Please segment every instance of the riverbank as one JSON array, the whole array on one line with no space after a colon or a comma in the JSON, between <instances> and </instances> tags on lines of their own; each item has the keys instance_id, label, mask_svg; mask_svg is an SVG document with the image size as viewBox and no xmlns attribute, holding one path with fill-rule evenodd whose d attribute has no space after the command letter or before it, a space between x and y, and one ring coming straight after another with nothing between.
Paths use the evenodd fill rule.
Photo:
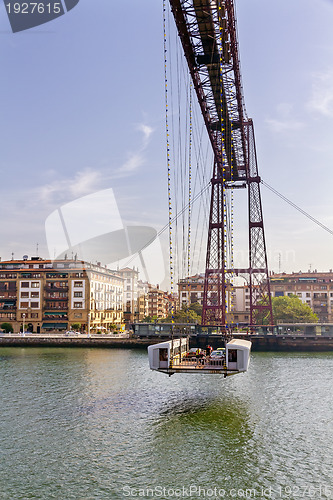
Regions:
<instances>
[{"instance_id":1,"label":"riverbank","mask_svg":"<svg viewBox=\"0 0 333 500\"><path fill-rule=\"evenodd\" d=\"M134 338L129 336L101 335L91 335L83 334L77 335L55 334L0 334L0 347L10 346L33 347L87 347L110 348L125 348L129 349L138 348L146 349L149 345L163 341L161 338ZM252 342L252 350L264 352L277 351L299 351L320 352L333 351L333 337L317 336L308 336L300 335L296 336L288 335L247 335L237 335L238 338L243 338ZM223 344L223 338L219 335L198 335L190 337L190 347L199 347L204 348L209 344L215 349Z\"/></svg>"}]
</instances>

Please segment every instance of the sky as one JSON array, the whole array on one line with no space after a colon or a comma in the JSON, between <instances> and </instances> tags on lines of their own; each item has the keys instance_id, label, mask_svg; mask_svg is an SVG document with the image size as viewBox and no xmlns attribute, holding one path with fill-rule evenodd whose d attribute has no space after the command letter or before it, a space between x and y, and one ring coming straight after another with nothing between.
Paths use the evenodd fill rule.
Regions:
<instances>
[{"instance_id":1,"label":"sky","mask_svg":"<svg viewBox=\"0 0 333 500\"><path fill-rule=\"evenodd\" d=\"M12 33L4 5L0 4L0 62L1 66L0 121L1 153L0 256L2 260L19 259L24 255L53 258L53 250L48 247L45 223L53 213L91 195L109 190L117 205L117 218L122 219L121 227L144 226L160 231L168 221L163 34L163 0L121 0L81 0L75 8L52 22L18 33ZM236 0L239 46L244 96L248 116L254 120L259 171L263 180L325 225L333 230L333 29L333 0L291 0L283 3L264 0ZM262 196L267 248L270 270L286 272L314 270L323 271L333 268L333 237L262 186ZM235 254L246 254L247 234L245 225L235 238ZM82 213L87 229L86 239L91 237L89 226L96 224L87 204ZM167 253L167 237L165 233L161 236L163 252ZM242 201L235 208L245 220Z\"/></svg>"}]
</instances>

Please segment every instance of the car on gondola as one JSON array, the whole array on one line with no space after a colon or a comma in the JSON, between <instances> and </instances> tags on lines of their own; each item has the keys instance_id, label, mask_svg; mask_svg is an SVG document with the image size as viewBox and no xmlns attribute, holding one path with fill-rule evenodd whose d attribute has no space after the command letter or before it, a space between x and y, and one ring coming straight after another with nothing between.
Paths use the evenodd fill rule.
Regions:
<instances>
[{"instance_id":1,"label":"car on gondola","mask_svg":"<svg viewBox=\"0 0 333 500\"><path fill-rule=\"evenodd\" d=\"M225 355L225 350L217 349L219 350L216 350L212 351L209 357L211 359L222 359Z\"/></svg>"},{"instance_id":2,"label":"car on gondola","mask_svg":"<svg viewBox=\"0 0 333 500\"><path fill-rule=\"evenodd\" d=\"M197 351L199 351L199 355L201 355L203 354L203 350L199 348L192 348L188 350L185 356L185 359L194 359L197 355Z\"/></svg>"}]
</instances>

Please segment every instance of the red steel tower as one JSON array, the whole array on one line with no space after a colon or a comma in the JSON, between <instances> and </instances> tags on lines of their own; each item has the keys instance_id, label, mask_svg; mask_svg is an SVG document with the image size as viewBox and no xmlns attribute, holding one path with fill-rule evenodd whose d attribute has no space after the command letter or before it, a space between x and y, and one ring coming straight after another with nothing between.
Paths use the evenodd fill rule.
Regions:
<instances>
[{"instance_id":1,"label":"red steel tower","mask_svg":"<svg viewBox=\"0 0 333 500\"><path fill-rule=\"evenodd\" d=\"M260 189L261 180L258 172L253 123L247 116L244 103L239 60L235 12L233 0L169 0L172 11L214 154L214 165L211 183L211 198L209 228L206 261L202 324L207 326L211 325L225 329L228 323L227 312L227 290L232 276L241 276L245 278L250 290L250 324L254 325L264 315L268 315L269 324L273 325L273 319ZM249 256L248 267L242 269L230 267L231 246L230 241L230 213L228 213L227 198L231 190L245 188L248 193L248 204Z\"/></svg>"}]
</instances>

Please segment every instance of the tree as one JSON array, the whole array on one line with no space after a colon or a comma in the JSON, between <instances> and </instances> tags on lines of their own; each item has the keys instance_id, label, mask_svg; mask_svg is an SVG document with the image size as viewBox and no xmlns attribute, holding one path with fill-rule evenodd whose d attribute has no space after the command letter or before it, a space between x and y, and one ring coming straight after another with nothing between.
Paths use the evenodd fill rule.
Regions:
<instances>
[{"instance_id":1,"label":"tree","mask_svg":"<svg viewBox=\"0 0 333 500\"><path fill-rule=\"evenodd\" d=\"M79 331L81 328L81 324L79 323L75 323L71 324L71 326L72 330L77 331Z\"/></svg>"},{"instance_id":2,"label":"tree","mask_svg":"<svg viewBox=\"0 0 333 500\"><path fill-rule=\"evenodd\" d=\"M11 323L7 323L5 322L0 325L0 327L3 331L4 330L5 333L12 333L14 331L13 327Z\"/></svg>"},{"instance_id":3,"label":"tree","mask_svg":"<svg viewBox=\"0 0 333 500\"><path fill-rule=\"evenodd\" d=\"M141 322L148 323L155 323L153 322L158 321L158 317L155 315L153 316L147 316L142 319Z\"/></svg>"},{"instance_id":4,"label":"tree","mask_svg":"<svg viewBox=\"0 0 333 500\"><path fill-rule=\"evenodd\" d=\"M318 317L307 304L305 304L295 295L289 295L291 296L272 297L272 304L274 323L314 323L318 322ZM256 324L261 324L265 325L268 324L269 318L269 313L258 313L256 317ZM262 301L266 304L268 301Z\"/></svg>"},{"instance_id":5,"label":"tree","mask_svg":"<svg viewBox=\"0 0 333 500\"><path fill-rule=\"evenodd\" d=\"M174 313L173 317L169 314L167 318L163 319L162 322L171 323L172 319L175 323L188 323L201 324L201 315L197 314L194 309L192 309L191 305L189 308L187 305L183 305L182 308ZM200 307L199 303L198 306Z\"/></svg>"},{"instance_id":6,"label":"tree","mask_svg":"<svg viewBox=\"0 0 333 500\"><path fill-rule=\"evenodd\" d=\"M316 314L312 310L309 305L306 304L301 301L300 298L294 295L289 296L275 297L272 300L272 304L274 320L275 323L314 323L318 322L318 318Z\"/></svg>"},{"instance_id":7,"label":"tree","mask_svg":"<svg viewBox=\"0 0 333 500\"><path fill-rule=\"evenodd\" d=\"M201 317L202 315L202 311L203 307L200 303L196 302L194 303L192 303L189 307L189 309L194 311L197 315Z\"/></svg>"}]
</instances>

